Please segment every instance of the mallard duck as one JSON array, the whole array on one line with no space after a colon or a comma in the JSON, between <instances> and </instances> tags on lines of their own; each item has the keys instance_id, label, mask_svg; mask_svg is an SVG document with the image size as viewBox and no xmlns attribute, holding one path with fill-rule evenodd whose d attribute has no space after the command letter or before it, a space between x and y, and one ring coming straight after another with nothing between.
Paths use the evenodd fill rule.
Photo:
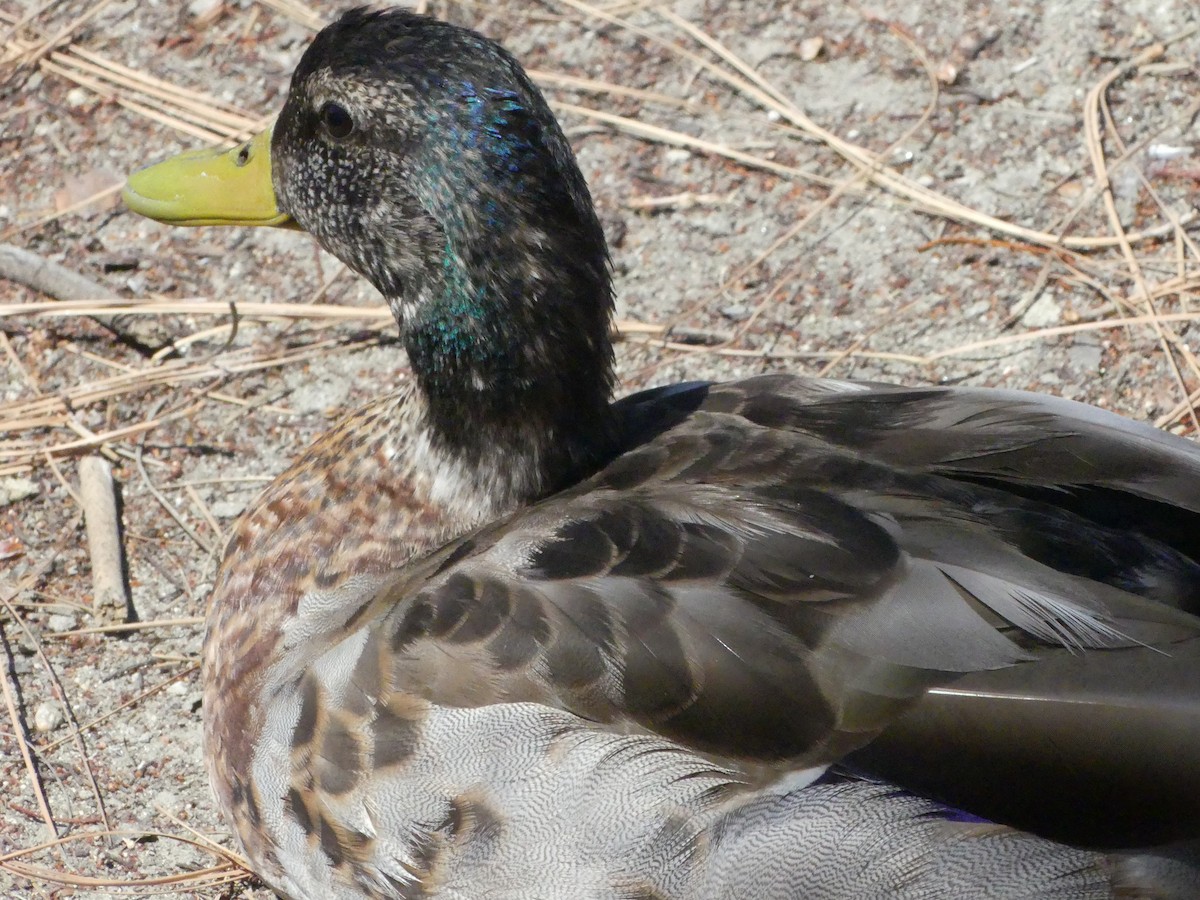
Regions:
<instances>
[{"instance_id":1,"label":"mallard duck","mask_svg":"<svg viewBox=\"0 0 1200 900\"><path fill-rule=\"evenodd\" d=\"M605 239L570 147L541 95L508 52L476 33L404 11L353 11L319 33L296 68L282 112L269 131L234 150L176 158L132 175L124 197L131 209L167 223L299 226L383 292L400 326L414 377L321 437L244 512L227 547L213 594L203 654L205 752L217 800L253 867L274 890L293 897L717 898L1106 897L1197 882L1181 843L1200 839L1200 452L1191 442L1082 404L1019 392L939 387L908 388L780 375L662 387L614 400L609 328L613 296ZM1173 842L1171 851L1115 851Z\"/></svg>"}]
</instances>

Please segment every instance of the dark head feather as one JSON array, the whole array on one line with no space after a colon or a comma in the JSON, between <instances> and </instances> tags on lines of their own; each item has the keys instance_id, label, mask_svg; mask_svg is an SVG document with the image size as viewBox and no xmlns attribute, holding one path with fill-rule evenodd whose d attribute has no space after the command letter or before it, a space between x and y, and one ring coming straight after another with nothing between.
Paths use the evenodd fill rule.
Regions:
<instances>
[{"instance_id":1,"label":"dark head feather","mask_svg":"<svg viewBox=\"0 0 1200 900\"><path fill-rule=\"evenodd\" d=\"M434 437L469 453L501 444L526 445L540 433L537 465L547 467L547 481L557 482L604 456L613 356L607 334L613 298L606 245L585 181L545 100L514 59L497 44L475 33L405 11L372 12L354 10L320 33L301 59L273 136L274 179L281 206L334 253L382 290L401 325L417 379L429 399Z\"/></svg>"}]
</instances>

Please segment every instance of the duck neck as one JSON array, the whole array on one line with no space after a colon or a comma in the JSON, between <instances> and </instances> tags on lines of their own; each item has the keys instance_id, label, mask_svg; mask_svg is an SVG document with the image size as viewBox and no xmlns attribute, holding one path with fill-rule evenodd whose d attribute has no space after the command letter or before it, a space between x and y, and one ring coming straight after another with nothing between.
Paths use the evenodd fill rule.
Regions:
<instances>
[{"instance_id":1,"label":"duck neck","mask_svg":"<svg viewBox=\"0 0 1200 900\"><path fill-rule=\"evenodd\" d=\"M396 198L406 240L398 242L379 232L390 251L380 259L388 277L372 279L392 299L426 408L426 429L435 456L447 456L463 470L481 505L501 510L560 489L593 470L610 455L615 429L609 403L614 379L609 333L613 294L606 243L586 185L567 142L540 94L511 60L501 60L473 77L430 77L446 100L426 109L427 139L415 141L400 162L389 195Z\"/></svg>"},{"instance_id":2,"label":"duck neck","mask_svg":"<svg viewBox=\"0 0 1200 900\"><path fill-rule=\"evenodd\" d=\"M614 432L610 400L613 376L609 325L611 290L604 248L588 257L543 235L495 234L485 243L474 237L470 252L461 252L448 240L436 276L426 280L423 299L409 308L404 320L405 342L424 407L424 423L435 464L445 460L457 475L456 494L465 490L469 502L498 512L563 488L592 471L610 455Z\"/></svg>"}]
</instances>

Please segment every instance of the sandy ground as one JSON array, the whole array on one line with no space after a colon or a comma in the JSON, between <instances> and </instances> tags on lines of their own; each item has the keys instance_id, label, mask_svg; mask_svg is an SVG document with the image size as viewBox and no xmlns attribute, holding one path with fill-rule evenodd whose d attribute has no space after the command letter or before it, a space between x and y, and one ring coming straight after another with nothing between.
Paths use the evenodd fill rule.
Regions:
<instances>
[{"instance_id":1,"label":"sandy ground","mask_svg":"<svg viewBox=\"0 0 1200 900\"><path fill-rule=\"evenodd\" d=\"M672 343L632 337L617 348L624 386L782 370L919 384L945 382L1032 389L1082 399L1185 432L1195 430L1185 402L1200 380L1187 348L1199 257L1186 228L1200 178L1197 72L1200 38L1188 35L1125 71L1120 67L1200 21L1200 7L1188 0L873 3L655 0L607 4L617 23L567 3L431 4L431 10L500 38L533 68L653 93L574 89L555 77L544 81L552 99L631 118L693 139L678 147L572 111L562 114L610 235L623 318L674 327ZM124 836L76 840L14 861L114 884L183 876L221 861L178 838L227 840L202 774L197 656L203 614L223 533L264 482L345 409L406 376L404 354L378 320L242 319L232 336L228 317L186 313L119 319L111 330L82 315L48 318L15 308L50 298L0 278L0 600L0 638L8 714L0 716L0 858L45 842L49 830L20 747L26 741L58 836L95 835L109 825ZM35 58L11 56L49 39L264 116L279 103L291 68L312 32L305 11L329 18L340 3L0 1L7 62L0 69L0 239L61 263L119 297L325 303L370 308L379 298L300 233L168 229L122 211L111 197L63 212L143 164L200 142L99 85L70 80L46 46ZM72 489L87 436L111 434L134 612L149 627L123 636L78 632L112 620L94 605L87 544ZM1047 250L1009 230L921 210L912 198L924 190L1032 232L1096 239L1090 248ZM905 180L886 191L800 126L798 109ZM784 99L774 111L707 67L733 57ZM3 896L66 896L77 889L0 869ZM1086 139L1088 119L1111 126L1101 145L1112 193L1106 205ZM176 896L268 896L252 882L221 887L186 880ZM82 388L126 374L135 386L91 397ZM722 61L685 30L686 23L721 43L732 56ZM151 383L151 375L173 365L209 374ZM229 363L282 357L291 359L247 372ZM1101 116L1092 89L1115 73ZM744 155L742 162L701 148L697 139ZM1114 235L1158 235L1121 249ZM155 417L157 428L121 432Z\"/></svg>"}]
</instances>

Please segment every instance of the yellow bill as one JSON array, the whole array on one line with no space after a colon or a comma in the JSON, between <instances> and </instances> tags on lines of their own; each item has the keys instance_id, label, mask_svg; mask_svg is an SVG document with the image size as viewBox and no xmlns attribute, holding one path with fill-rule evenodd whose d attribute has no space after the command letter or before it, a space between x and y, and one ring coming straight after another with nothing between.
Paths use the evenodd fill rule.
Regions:
<instances>
[{"instance_id":1,"label":"yellow bill","mask_svg":"<svg viewBox=\"0 0 1200 900\"><path fill-rule=\"evenodd\" d=\"M127 206L139 214L164 223L189 226L212 225L247 225L297 227L288 215L278 209L271 176L270 127L248 142L227 150L203 150L188 152L140 170L130 176L122 195Z\"/></svg>"}]
</instances>

